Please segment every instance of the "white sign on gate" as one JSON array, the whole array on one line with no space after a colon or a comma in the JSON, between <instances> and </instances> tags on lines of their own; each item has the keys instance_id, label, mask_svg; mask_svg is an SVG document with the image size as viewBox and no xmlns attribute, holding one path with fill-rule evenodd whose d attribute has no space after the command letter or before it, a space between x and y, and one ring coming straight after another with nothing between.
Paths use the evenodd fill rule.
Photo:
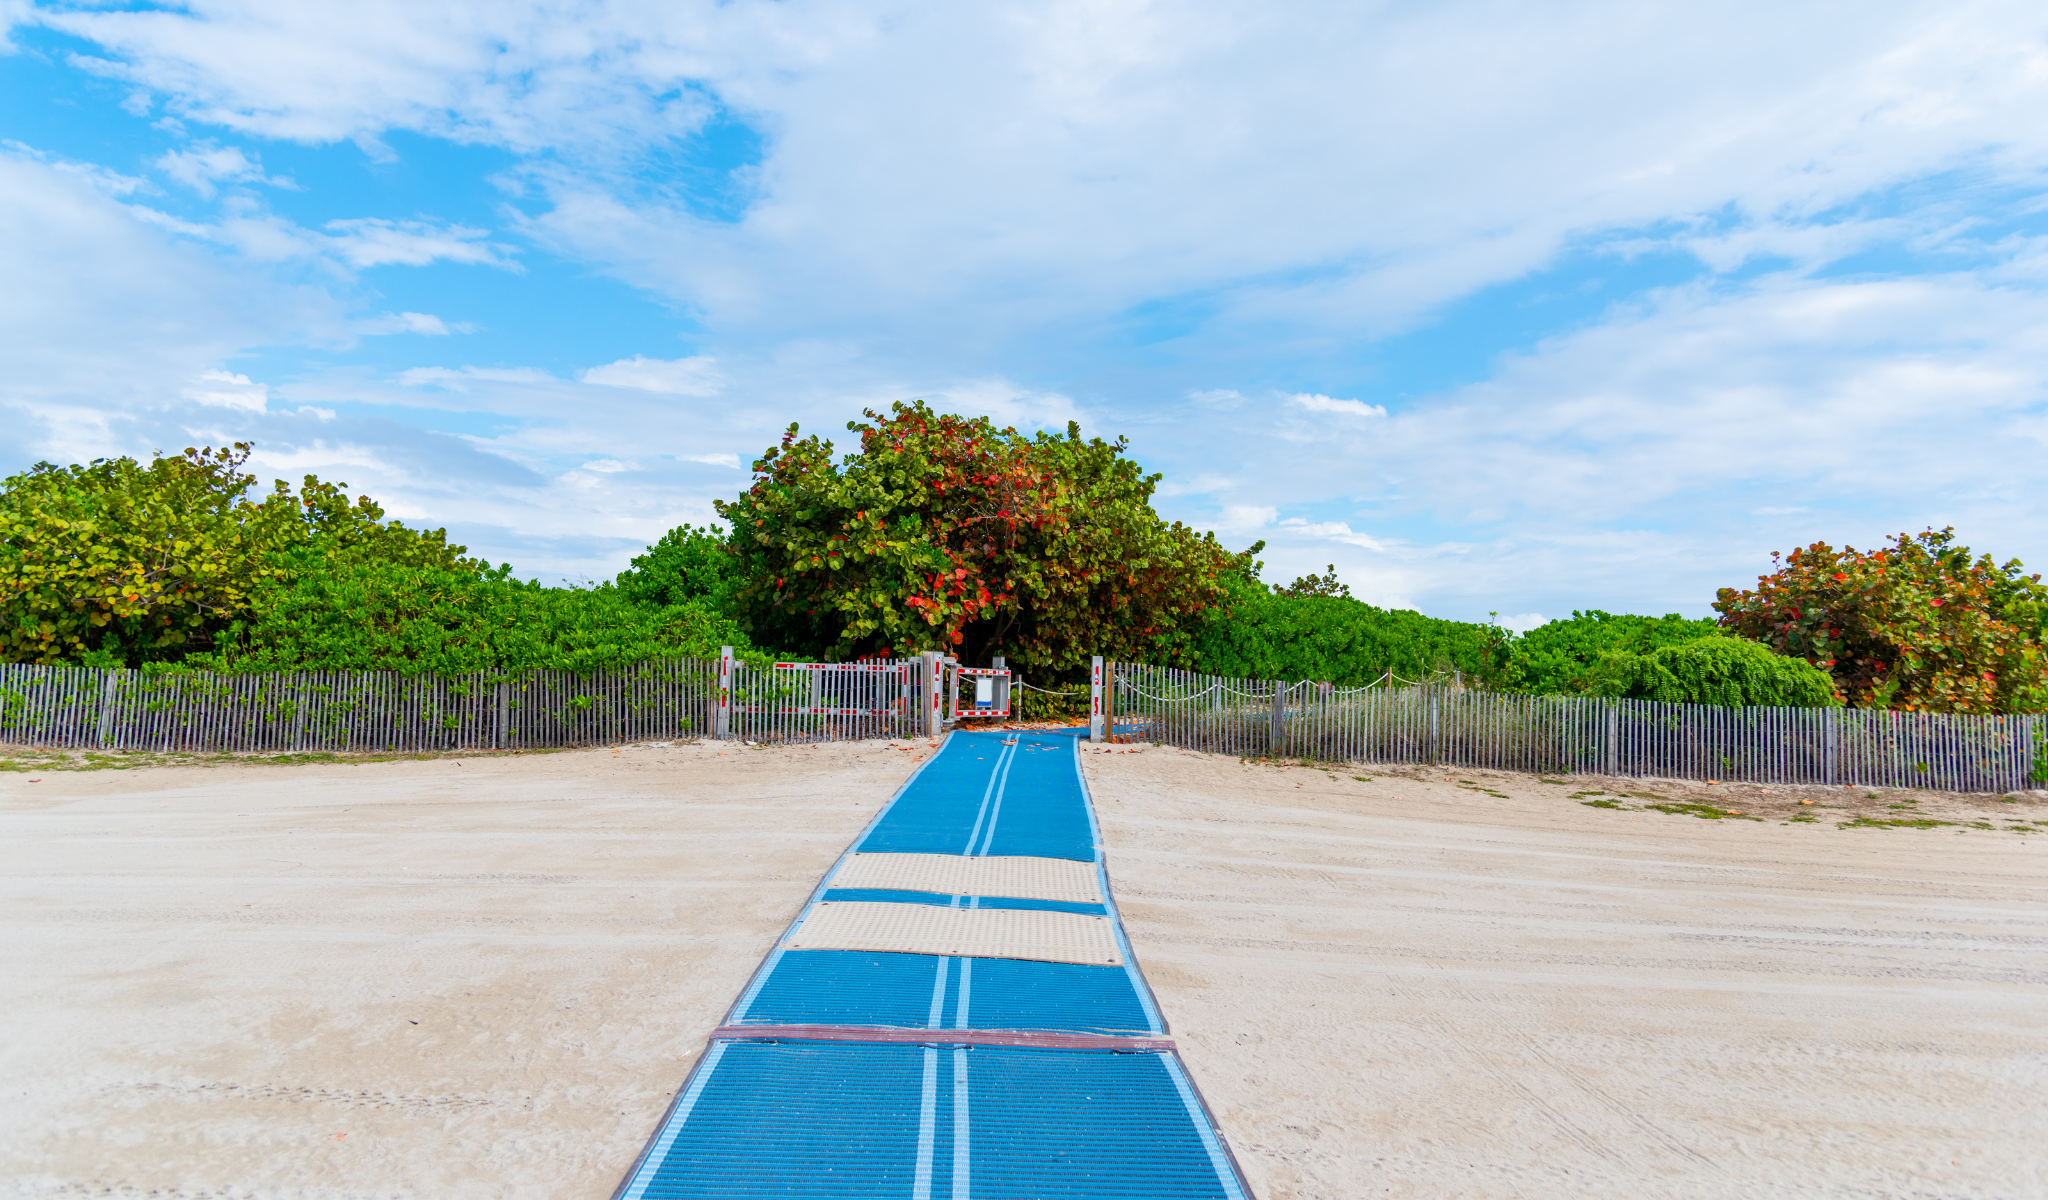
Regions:
<instances>
[{"instance_id":1,"label":"white sign on gate","mask_svg":"<svg viewBox=\"0 0 2048 1200\"><path fill-rule=\"evenodd\" d=\"M1009 717L1011 713L1011 696L1012 674L1007 668L970 668L954 666L951 672L952 719L957 720L964 717Z\"/></svg>"}]
</instances>

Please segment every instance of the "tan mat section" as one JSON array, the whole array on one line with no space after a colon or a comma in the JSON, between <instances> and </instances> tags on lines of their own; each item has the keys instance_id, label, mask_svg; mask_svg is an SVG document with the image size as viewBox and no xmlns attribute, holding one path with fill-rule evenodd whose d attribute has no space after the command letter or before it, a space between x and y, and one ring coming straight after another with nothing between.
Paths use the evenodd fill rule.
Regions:
<instances>
[{"instance_id":1,"label":"tan mat section","mask_svg":"<svg viewBox=\"0 0 2048 1200\"><path fill-rule=\"evenodd\" d=\"M844 950L1019 959L1101 965L1123 965L1123 960L1108 917L1050 911L952 908L929 905L862 901L820 903L814 907L784 944L790 950Z\"/></svg>"},{"instance_id":2,"label":"tan mat section","mask_svg":"<svg viewBox=\"0 0 2048 1200\"><path fill-rule=\"evenodd\" d=\"M970 857L961 855L864 853L851 855L832 878L831 887L909 890L951 895L1005 897L1085 903L1104 903L1094 863L1042 857Z\"/></svg>"}]
</instances>

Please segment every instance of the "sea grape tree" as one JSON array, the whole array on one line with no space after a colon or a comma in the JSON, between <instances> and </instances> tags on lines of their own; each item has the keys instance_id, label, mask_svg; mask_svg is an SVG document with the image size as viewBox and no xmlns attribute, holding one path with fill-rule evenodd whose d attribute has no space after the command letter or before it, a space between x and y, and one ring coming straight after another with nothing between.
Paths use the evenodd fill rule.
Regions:
<instances>
[{"instance_id":1,"label":"sea grape tree","mask_svg":"<svg viewBox=\"0 0 2048 1200\"><path fill-rule=\"evenodd\" d=\"M1875 551L1818 542L1773 559L1776 569L1748 590L1722 588L1714 605L1726 629L1826 670L1851 706L1951 712L2015 712L2048 710L2048 657L2042 646L2044 617L2048 617L2048 590L2015 559L2001 565L1956 544L1953 528L1899 535Z\"/></svg>"},{"instance_id":2,"label":"sea grape tree","mask_svg":"<svg viewBox=\"0 0 2048 1200\"><path fill-rule=\"evenodd\" d=\"M847 426L860 437L858 451L838 458L830 441L790 430L754 464L753 485L717 510L729 524L736 601L757 642L837 659L941 649L975 662L997 653L1022 666L1068 672L1094 653L1173 660L1193 619L1223 596L1219 577L1237 561L1213 537L1158 518L1149 501L1160 476L1146 475L1125 455L1126 441L1083 440L1075 424L1063 434L1026 435L984 419L938 413L914 401Z\"/></svg>"}]
</instances>

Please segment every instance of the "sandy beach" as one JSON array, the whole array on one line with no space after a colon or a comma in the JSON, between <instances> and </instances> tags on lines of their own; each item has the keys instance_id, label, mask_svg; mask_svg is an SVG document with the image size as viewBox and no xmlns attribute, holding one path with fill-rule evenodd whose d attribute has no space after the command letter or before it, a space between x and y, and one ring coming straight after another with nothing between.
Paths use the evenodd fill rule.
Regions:
<instances>
[{"instance_id":1,"label":"sandy beach","mask_svg":"<svg viewBox=\"0 0 2048 1200\"><path fill-rule=\"evenodd\" d=\"M1922 795L1914 808L1964 821L2000 813L1999 830L1837 827L1900 800L1840 789L1736 789L1610 780L1604 797L1514 774L1279 767L1154 748L1087 757L1129 934L1193 1071L1259 1194L1269 1200L1356 1197L2018 1197L2048 1195L2048 836L2009 833L2014 817L2048 818L2041 802ZM1763 820L1699 819L1640 807L1708 796ZM1780 824L1819 811L1827 820Z\"/></svg>"},{"instance_id":2,"label":"sandy beach","mask_svg":"<svg viewBox=\"0 0 2048 1200\"><path fill-rule=\"evenodd\" d=\"M1715 790L1712 801L1762 819L1702 820L1643 807L1699 791L1616 781L1282 767L1157 748L1113 747L1086 760L1130 937L1196 1077L1260 1196L2030 1196L2048 1189L2039 1132L2048 1094L2048 832L2009 832L2048 813L2040 801L1826 797ZM0 1171L20 1196L303 1197L608 1197L746 978L829 864L929 748L873 743L787 749L680 743L499 758L0 774L4 1036ZM1917 811L1966 821L1936 828L1837 828L1843 818Z\"/></svg>"},{"instance_id":3,"label":"sandy beach","mask_svg":"<svg viewBox=\"0 0 2048 1200\"><path fill-rule=\"evenodd\" d=\"M918 754L875 743L771 751L681 743L545 755L323 766L228 767L0 776L6 959L0 999L8 1020L0 1173L25 1195L338 1198L609 1197L722 1014L829 864L909 773Z\"/></svg>"}]
</instances>

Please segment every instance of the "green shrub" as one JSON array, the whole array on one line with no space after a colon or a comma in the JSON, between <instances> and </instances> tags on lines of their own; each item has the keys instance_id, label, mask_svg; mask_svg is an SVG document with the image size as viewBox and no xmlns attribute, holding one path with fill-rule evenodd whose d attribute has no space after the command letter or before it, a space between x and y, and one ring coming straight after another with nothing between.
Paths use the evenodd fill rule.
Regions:
<instances>
[{"instance_id":1,"label":"green shrub","mask_svg":"<svg viewBox=\"0 0 2048 1200\"><path fill-rule=\"evenodd\" d=\"M1192 642L1193 665L1207 673L1244 678L1310 680L1353 686L1373 682L1389 671L1411 680L1455 669L1476 685L1501 683L1510 664L1510 635L1498 626L1434 619L1413 611L1382 609L1351 598L1308 595L1275 595L1254 580L1248 588L1239 577L1232 587L1233 604L1203 625Z\"/></svg>"},{"instance_id":2,"label":"green shrub","mask_svg":"<svg viewBox=\"0 0 2048 1200\"><path fill-rule=\"evenodd\" d=\"M113 667L175 662L194 651L205 651L227 626L250 615L251 598L300 563L351 560L468 570L482 568L439 530L414 530L385 519L379 505L308 474L296 495L280 480L266 496L256 490L257 478L241 470L253 450L241 442L230 448L157 455L146 465L125 457L63 467L43 462L0 483L0 659Z\"/></svg>"},{"instance_id":3,"label":"green shrub","mask_svg":"<svg viewBox=\"0 0 2048 1200\"><path fill-rule=\"evenodd\" d=\"M1606 694L1640 699L1733 707L1753 706L1818 708L1842 704L1826 673L1804 660L1776 654L1756 642L1725 636L1695 639L1681 644L1664 646L1643 655L1626 656L1606 682Z\"/></svg>"},{"instance_id":4,"label":"green shrub","mask_svg":"<svg viewBox=\"0 0 2048 1200\"><path fill-rule=\"evenodd\" d=\"M188 657L187 666L227 671L339 670L453 674L484 669L512 673L542 668L588 670L662 658L715 656L722 645L733 644L744 658L759 658L735 620L700 600L660 605L633 603L617 587L551 588L510 578L508 566L486 571L460 571L376 561L326 563L300 560L293 569L252 596L252 613L223 633L216 652Z\"/></svg>"},{"instance_id":5,"label":"green shrub","mask_svg":"<svg viewBox=\"0 0 2048 1200\"><path fill-rule=\"evenodd\" d=\"M631 565L616 577L616 588L630 602L653 607L700 602L719 612L733 612L739 583L738 562L729 549L727 535L710 528L686 524L673 529L631 561Z\"/></svg>"},{"instance_id":6,"label":"green shrub","mask_svg":"<svg viewBox=\"0 0 2048 1200\"><path fill-rule=\"evenodd\" d=\"M1552 621L1518 638L1514 644L1510 684L1516 690L1539 694L1601 694L1617 672L1631 669L1635 658L1664 647L1684 645L1703 637L1721 636L1722 632L1713 619L1690 620L1673 613L1660 618L1591 611L1574 611L1571 618Z\"/></svg>"}]
</instances>

